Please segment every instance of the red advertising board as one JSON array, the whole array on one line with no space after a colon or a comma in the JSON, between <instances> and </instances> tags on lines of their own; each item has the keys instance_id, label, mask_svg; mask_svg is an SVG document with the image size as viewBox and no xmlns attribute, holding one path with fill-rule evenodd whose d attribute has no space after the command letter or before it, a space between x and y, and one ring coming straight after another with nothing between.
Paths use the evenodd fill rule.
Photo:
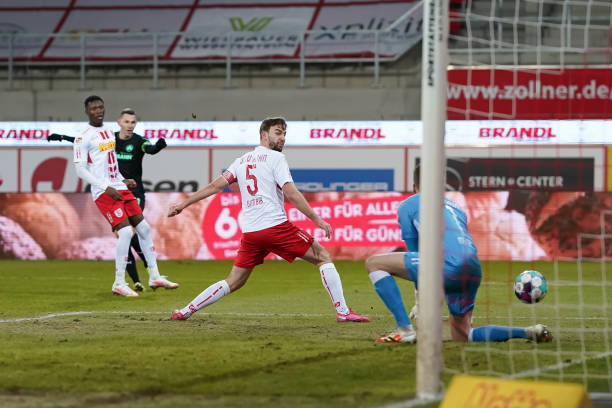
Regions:
<instances>
[{"instance_id":1,"label":"red advertising board","mask_svg":"<svg viewBox=\"0 0 612 408\"><path fill-rule=\"evenodd\" d=\"M612 194L574 191L511 190L507 191L450 192L445 194L466 212L469 228L481 260L552 260L558 258L593 258L610 257L612 253L609 236L612 220L600 214L612 212ZM0 259L38 260L43 259L115 259L116 238L93 202L91 195L86 193L27 193L23 194L0 194ZM291 205L285 206L289 220L310 233L328 250L334 259L364 260L371 255L405 249L396 216L399 204L407 195L391 192L353 193L328 192L304 194L311 205L333 228L332 239L325 239L323 232ZM241 239L240 218L241 206L239 193L228 192L200 201L186 209L177 217L167 218L169 205L185 200L188 193L148 193L144 215L150 225L158 259L234 259Z\"/></svg>"},{"instance_id":2,"label":"red advertising board","mask_svg":"<svg viewBox=\"0 0 612 408\"><path fill-rule=\"evenodd\" d=\"M339 200L312 201L311 206L321 217L329 222L333 229L331 238L326 238L322 229L318 228L303 214L290 204L285 203L285 208L289 221L310 234L318 241L328 246L335 247L403 247L403 243L397 221L397 207L408 195L393 194L382 197L372 198L358 198ZM240 243L241 233L240 224L241 201L238 193L223 193L215 196L209 204L202 220L203 241L207 243L208 249L215 259L235 259Z\"/></svg>"},{"instance_id":3,"label":"red advertising board","mask_svg":"<svg viewBox=\"0 0 612 408\"><path fill-rule=\"evenodd\" d=\"M606 68L525 69L515 70L493 69L465 69L460 68L448 70L448 120L510 119L599 119L612 118L612 69Z\"/></svg>"}]
</instances>

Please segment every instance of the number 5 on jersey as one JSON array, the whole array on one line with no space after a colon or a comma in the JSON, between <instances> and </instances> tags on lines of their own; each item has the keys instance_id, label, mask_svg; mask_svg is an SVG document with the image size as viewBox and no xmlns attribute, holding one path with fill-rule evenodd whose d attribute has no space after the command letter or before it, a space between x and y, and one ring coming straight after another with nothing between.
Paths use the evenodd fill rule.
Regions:
<instances>
[{"instance_id":1,"label":"number 5 on jersey","mask_svg":"<svg viewBox=\"0 0 612 408\"><path fill-rule=\"evenodd\" d=\"M258 188L257 179L254 174L251 173L251 170L256 168L256 165L247 165L246 168L246 176L247 182L249 179L253 181L253 188L252 186L247 184L247 190L249 194L254 195L258 192Z\"/></svg>"}]
</instances>

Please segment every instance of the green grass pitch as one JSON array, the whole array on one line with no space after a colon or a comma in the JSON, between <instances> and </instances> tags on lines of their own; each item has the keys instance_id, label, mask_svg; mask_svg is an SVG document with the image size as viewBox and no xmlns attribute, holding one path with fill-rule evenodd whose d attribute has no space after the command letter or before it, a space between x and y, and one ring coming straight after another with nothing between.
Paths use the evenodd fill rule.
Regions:
<instances>
[{"instance_id":1,"label":"green grass pitch","mask_svg":"<svg viewBox=\"0 0 612 408\"><path fill-rule=\"evenodd\" d=\"M336 323L334 311L316 268L304 262L268 261L255 269L246 286L183 322L170 321L171 310L183 306L210 284L226 277L231 261L210 261L160 262L160 270L182 286L176 291L147 291L138 298L112 297L113 262L49 261L42 262L0 261L0 407L221 407L233 406L318 407L336 406L378 407L415 397L416 345L376 344L374 339L390 330L395 324L374 291L362 262L336 261L342 278L347 302L359 313L371 315L372 323ZM474 315L474 325L499 324L530 325L536 321L548 324L556 337L552 343L536 345L519 339L492 345L444 342L444 385L457 372L501 376L513 374L527 378L585 383L591 392L611 392L610 341L612 290L601 263L560 264L556 271L552 263L485 262L484 277ZM539 269L549 280L550 290L544 302L533 306L519 303L512 291L512 280L523 269ZM412 306L414 294L411 282L400 281L407 308ZM596 284L576 286L577 277Z\"/></svg>"}]
</instances>

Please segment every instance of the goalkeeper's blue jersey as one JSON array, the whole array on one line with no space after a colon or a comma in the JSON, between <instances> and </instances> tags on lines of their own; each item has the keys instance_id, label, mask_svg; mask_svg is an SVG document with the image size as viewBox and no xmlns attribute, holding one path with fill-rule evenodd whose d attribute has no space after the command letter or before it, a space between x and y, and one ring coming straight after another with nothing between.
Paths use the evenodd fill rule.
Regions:
<instances>
[{"instance_id":1,"label":"goalkeeper's blue jersey","mask_svg":"<svg viewBox=\"0 0 612 408\"><path fill-rule=\"evenodd\" d=\"M475 256L477 251L467 227L467 217L465 213L457 204L450 200L445 198L444 201L444 220L445 224L444 243L444 253L445 257L468 257ZM418 245L419 227L420 223L419 218L420 194L415 194L406 199L399 205L398 212L398 219L402 234L402 239L405 241L409 251L417 251Z\"/></svg>"}]
</instances>

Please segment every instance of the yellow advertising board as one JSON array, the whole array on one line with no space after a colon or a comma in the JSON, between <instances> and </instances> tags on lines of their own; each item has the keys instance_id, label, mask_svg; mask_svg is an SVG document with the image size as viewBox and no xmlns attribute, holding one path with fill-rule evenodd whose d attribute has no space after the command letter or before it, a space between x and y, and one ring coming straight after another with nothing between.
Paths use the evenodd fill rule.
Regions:
<instances>
[{"instance_id":1,"label":"yellow advertising board","mask_svg":"<svg viewBox=\"0 0 612 408\"><path fill-rule=\"evenodd\" d=\"M445 408L592 408L592 404L584 387L579 384L518 380L503 380L494 378L459 375L453 378L440 407Z\"/></svg>"}]
</instances>

